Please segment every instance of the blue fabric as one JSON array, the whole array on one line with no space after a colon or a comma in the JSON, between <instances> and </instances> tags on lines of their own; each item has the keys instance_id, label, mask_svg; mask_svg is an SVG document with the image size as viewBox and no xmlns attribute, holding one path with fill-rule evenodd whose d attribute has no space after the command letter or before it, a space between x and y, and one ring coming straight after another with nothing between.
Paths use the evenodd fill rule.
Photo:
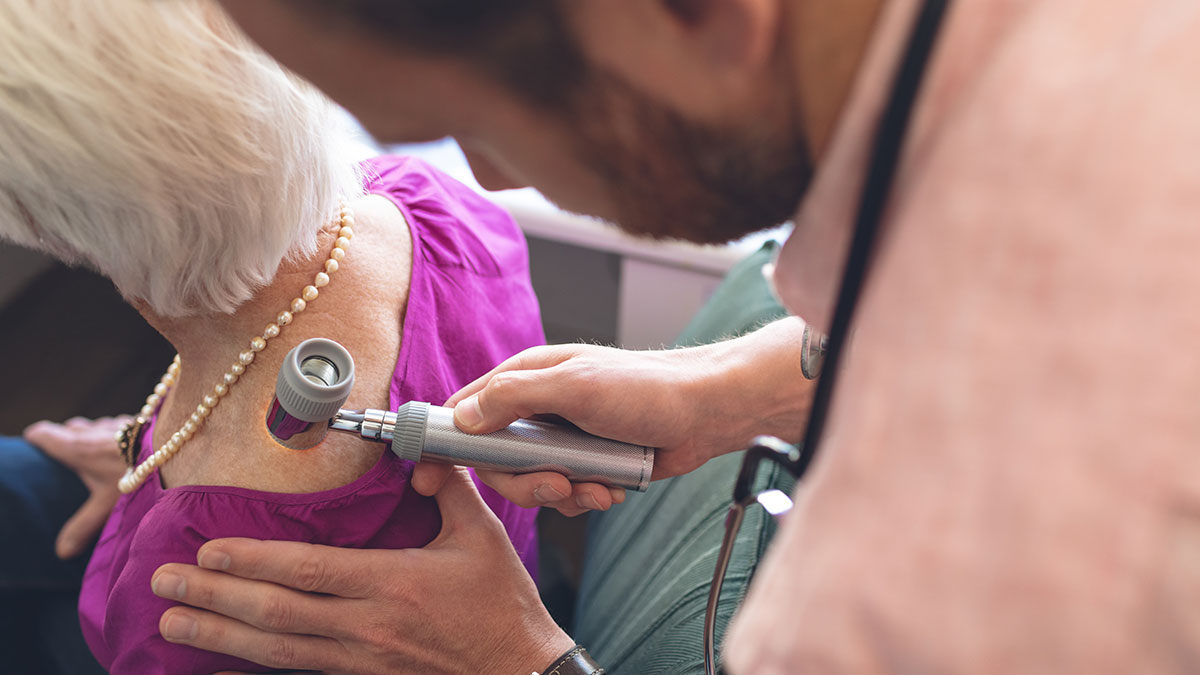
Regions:
<instances>
[{"instance_id":1,"label":"blue fabric","mask_svg":"<svg viewBox=\"0 0 1200 675\"><path fill-rule=\"evenodd\" d=\"M7 672L62 674L103 673L83 641L76 608L81 579L90 551L70 561L61 561L54 555L54 542L60 528L89 495L87 489L73 472L22 439L0 437L0 546L0 639L0 670Z\"/></svg>"}]
</instances>

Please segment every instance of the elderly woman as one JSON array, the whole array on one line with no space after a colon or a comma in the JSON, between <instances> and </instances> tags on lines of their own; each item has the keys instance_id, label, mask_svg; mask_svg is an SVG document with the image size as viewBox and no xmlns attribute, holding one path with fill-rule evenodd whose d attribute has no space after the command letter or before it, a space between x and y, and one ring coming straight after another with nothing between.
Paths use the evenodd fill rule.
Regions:
<instances>
[{"instance_id":1,"label":"elderly woman","mask_svg":"<svg viewBox=\"0 0 1200 675\"><path fill-rule=\"evenodd\" d=\"M151 594L151 573L166 561L193 562L200 544L214 537L241 536L369 547L417 547L432 541L440 525L436 504L409 488L411 465L373 445L339 435L306 452L283 449L264 431L263 421L281 359L292 346L315 335L338 340L357 356L357 383L348 406L394 408L405 400L441 401L506 357L543 340L522 237L510 218L459 184L414 160L386 157L358 164L347 154L348 136L331 104L254 49L210 2L123 0L0 0L0 232L5 238L99 270L179 351L128 434L130 470L85 575L79 610L85 635L98 660L114 673L210 673L224 669L253 670L255 665L163 641L158 620L170 603ZM533 514L480 487L529 567L535 563Z\"/></svg>"}]
</instances>

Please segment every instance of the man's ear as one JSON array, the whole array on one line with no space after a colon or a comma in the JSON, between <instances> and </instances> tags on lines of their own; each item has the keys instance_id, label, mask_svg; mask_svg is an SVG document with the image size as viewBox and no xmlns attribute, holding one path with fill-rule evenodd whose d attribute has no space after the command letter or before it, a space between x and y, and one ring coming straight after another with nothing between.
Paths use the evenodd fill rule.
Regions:
<instances>
[{"instance_id":1,"label":"man's ear","mask_svg":"<svg viewBox=\"0 0 1200 675\"><path fill-rule=\"evenodd\" d=\"M574 0L562 4L570 26L590 64L610 71L641 90L672 103L678 109L688 109L703 115L706 109L716 114L724 101L741 99L769 68L778 51L783 0Z\"/></svg>"}]
</instances>

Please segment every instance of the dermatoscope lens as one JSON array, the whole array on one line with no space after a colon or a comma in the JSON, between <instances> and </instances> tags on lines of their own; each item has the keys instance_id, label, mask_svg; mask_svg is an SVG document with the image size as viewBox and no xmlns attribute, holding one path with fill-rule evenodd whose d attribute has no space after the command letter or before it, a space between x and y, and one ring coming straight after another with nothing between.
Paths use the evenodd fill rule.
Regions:
<instances>
[{"instance_id":1,"label":"dermatoscope lens","mask_svg":"<svg viewBox=\"0 0 1200 675\"><path fill-rule=\"evenodd\" d=\"M350 395L354 379L354 363L348 351L336 342L321 338L312 338L301 343L286 355L277 378L275 397L267 411L266 427L277 442L294 449L306 449L318 444L327 430L329 421L335 416Z\"/></svg>"},{"instance_id":2,"label":"dermatoscope lens","mask_svg":"<svg viewBox=\"0 0 1200 675\"><path fill-rule=\"evenodd\" d=\"M337 366L331 360L319 355L314 355L306 358L301 362L299 370L303 377L314 384L327 386L331 386L339 381L339 372Z\"/></svg>"}]
</instances>

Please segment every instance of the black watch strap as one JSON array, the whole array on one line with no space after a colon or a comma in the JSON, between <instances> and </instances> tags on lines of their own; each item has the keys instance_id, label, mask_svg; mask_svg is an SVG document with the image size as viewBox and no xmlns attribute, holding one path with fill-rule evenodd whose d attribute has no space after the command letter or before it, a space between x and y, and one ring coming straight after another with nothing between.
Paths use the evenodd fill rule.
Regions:
<instances>
[{"instance_id":1,"label":"black watch strap","mask_svg":"<svg viewBox=\"0 0 1200 675\"><path fill-rule=\"evenodd\" d=\"M597 664L582 646L577 645L560 657L546 669L533 675L604 675L606 671Z\"/></svg>"}]
</instances>

